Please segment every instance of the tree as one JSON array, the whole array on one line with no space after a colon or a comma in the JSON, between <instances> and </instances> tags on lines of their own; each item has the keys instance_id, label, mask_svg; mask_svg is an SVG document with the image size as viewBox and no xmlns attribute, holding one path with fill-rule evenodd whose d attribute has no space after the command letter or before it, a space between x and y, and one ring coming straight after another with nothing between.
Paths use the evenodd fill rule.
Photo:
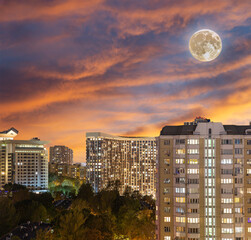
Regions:
<instances>
[{"instance_id":1,"label":"tree","mask_svg":"<svg viewBox=\"0 0 251 240\"><path fill-rule=\"evenodd\" d=\"M12 239L10 240L21 240L18 236L14 236L10 238Z\"/></svg>"},{"instance_id":2,"label":"tree","mask_svg":"<svg viewBox=\"0 0 251 240\"><path fill-rule=\"evenodd\" d=\"M60 236L60 240L77 240L82 239L84 240L83 236L85 235L85 231L84 224L86 220L86 218L82 212L83 211L74 210L65 214L60 217L58 232L59 236ZM87 237L86 240L89 240Z\"/></svg>"},{"instance_id":3,"label":"tree","mask_svg":"<svg viewBox=\"0 0 251 240\"><path fill-rule=\"evenodd\" d=\"M28 200L24 200L26 201L19 202L16 204L16 208L18 212L20 217L20 221L19 222L21 223L29 221L33 222L46 221L47 217L47 211L45 207L40 203L36 201Z\"/></svg>"},{"instance_id":4,"label":"tree","mask_svg":"<svg viewBox=\"0 0 251 240\"><path fill-rule=\"evenodd\" d=\"M87 183L83 183L85 184L82 184L79 190L78 195L77 197L90 203L91 203L94 197L94 195L93 190L91 185Z\"/></svg>"},{"instance_id":5,"label":"tree","mask_svg":"<svg viewBox=\"0 0 251 240\"><path fill-rule=\"evenodd\" d=\"M54 240L56 239L52 232L47 230L49 229L43 230L41 229L36 232L36 236L34 240Z\"/></svg>"},{"instance_id":6,"label":"tree","mask_svg":"<svg viewBox=\"0 0 251 240\"><path fill-rule=\"evenodd\" d=\"M17 225L19 218L16 211L15 207L10 199L6 198L0 198L0 236L8 232Z\"/></svg>"}]
</instances>

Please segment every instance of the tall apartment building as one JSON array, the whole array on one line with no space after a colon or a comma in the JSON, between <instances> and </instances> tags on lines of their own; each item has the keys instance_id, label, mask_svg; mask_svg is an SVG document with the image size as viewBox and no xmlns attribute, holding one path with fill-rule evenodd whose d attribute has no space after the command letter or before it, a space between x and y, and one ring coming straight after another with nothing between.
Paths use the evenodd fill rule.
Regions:
<instances>
[{"instance_id":1,"label":"tall apartment building","mask_svg":"<svg viewBox=\"0 0 251 240\"><path fill-rule=\"evenodd\" d=\"M138 191L144 195L152 195L155 197L156 182L155 178L156 170L156 139L148 137L137 138L131 137L120 137L98 132L90 132L86 134L86 154L87 180L93 187L96 192L106 187L111 182L120 181L121 186L120 190L122 194L127 187L130 187L132 191Z\"/></svg>"},{"instance_id":2,"label":"tall apartment building","mask_svg":"<svg viewBox=\"0 0 251 240\"><path fill-rule=\"evenodd\" d=\"M86 179L86 167L81 165L80 163L76 163L71 165L67 164L55 163L49 163L49 173L51 173L61 176L73 178L78 178L85 181Z\"/></svg>"},{"instance_id":3,"label":"tall apartment building","mask_svg":"<svg viewBox=\"0 0 251 240\"><path fill-rule=\"evenodd\" d=\"M156 229L157 240L225 240L251 240L251 125L242 126L230 125L224 125L218 122L211 122L207 119L198 119L194 122L179 126L165 126L162 130L157 142L158 149L157 166L158 171L157 178L157 188Z\"/></svg>"},{"instance_id":4,"label":"tall apartment building","mask_svg":"<svg viewBox=\"0 0 251 240\"><path fill-rule=\"evenodd\" d=\"M50 147L50 161L51 163L68 164L70 165L73 164L73 150L69 148L66 146L62 146L56 145L58 146L54 146Z\"/></svg>"},{"instance_id":5,"label":"tall apartment building","mask_svg":"<svg viewBox=\"0 0 251 240\"><path fill-rule=\"evenodd\" d=\"M8 183L15 183L23 185L31 189L44 189L48 188L48 158L46 148L43 146L48 142L41 141L36 138L29 140L14 140L18 133L16 129L12 128L6 131L0 132L0 170L1 174L0 187L1 188Z\"/></svg>"}]
</instances>

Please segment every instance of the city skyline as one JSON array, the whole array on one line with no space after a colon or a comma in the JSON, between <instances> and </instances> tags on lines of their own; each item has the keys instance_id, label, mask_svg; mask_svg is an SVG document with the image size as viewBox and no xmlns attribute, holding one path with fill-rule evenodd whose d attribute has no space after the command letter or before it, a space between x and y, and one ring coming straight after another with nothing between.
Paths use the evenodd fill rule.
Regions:
<instances>
[{"instance_id":1,"label":"city skyline","mask_svg":"<svg viewBox=\"0 0 251 240\"><path fill-rule=\"evenodd\" d=\"M31 1L8 1L0 0L0 81L1 85L0 92L1 108L0 121L1 129L8 129L14 127L20 131L16 139L29 139L36 137L50 141L50 145L65 145L74 150L74 162L85 162L85 132L101 131L116 135L139 136L158 136L162 127L166 125L181 124L185 121L191 121L194 117L202 115L216 122L227 124L248 124L251 119L251 82L250 78L251 52L251 21L250 0L232 1L192 1L182 0L178 2L172 1L144 1L136 2L130 0L126 3L110 0L79 1L75 0ZM218 33L222 40L223 48L218 58L208 63L199 62L189 53L188 42L193 33L207 27Z\"/></svg>"}]
</instances>

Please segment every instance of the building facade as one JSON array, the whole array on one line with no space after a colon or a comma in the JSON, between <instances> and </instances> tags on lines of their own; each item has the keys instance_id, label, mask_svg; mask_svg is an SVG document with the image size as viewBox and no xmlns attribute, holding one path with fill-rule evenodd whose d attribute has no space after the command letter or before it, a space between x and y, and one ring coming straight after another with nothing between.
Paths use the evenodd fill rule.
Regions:
<instances>
[{"instance_id":1,"label":"building facade","mask_svg":"<svg viewBox=\"0 0 251 240\"><path fill-rule=\"evenodd\" d=\"M55 146L50 147L50 162L52 163L65 164L69 164L69 165L73 164L73 150L69 148L66 146L57 145Z\"/></svg>"},{"instance_id":2,"label":"building facade","mask_svg":"<svg viewBox=\"0 0 251 240\"><path fill-rule=\"evenodd\" d=\"M40 140L36 138L29 140L14 140L14 138L18 133L17 129L12 128L6 131L0 132L0 167L1 175L0 188L2 188L5 184L10 183L14 183L23 185L31 189L48 189L48 156L47 151L44 145L48 143Z\"/></svg>"},{"instance_id":3,"label":"building facade","mask_svg":"<svg viewBox=\"0 0 251 240\"><path fill-rule=\"evenodd\" d=\"M86 156L87 180L93 187L95 192L107 187L109 183L119 181L121 185L120 190L122 194L128 186L133 191L138 191L143 195L152 195L155 199L156 182L155 178L156 172L156 139L148 137L137 138L131 137L120 137L98 132L86 133Z\"/></svg>"},{"instance_id":4,"label":"building facade","mask_svg":"<svg viewBox=\"0 0 251 240\"><path fill-rule=\"evenodd\" d=\"M167 126L163 128L157 142L158 149L157 166L157 187L156 228L157 240L197 240L201 239L210 240L251 240L251 125L242 126L228 125L211 122L207 119L196 119L198 121L179 126Z\"/></svg>"},{"instance_id":5,"label":"building facade","mask_svg":"<svg viewBox=\"0 0 251 240\"><path fill-rule=\"evenodd\" d=\"M55 163L49 163L49 172L57 175L60 176L68 177L73 178L78 178L85 181L86 179L86 167L81 165L80 163L76 163L71 165L67 164Z\"/></svg>"}]
</instances>

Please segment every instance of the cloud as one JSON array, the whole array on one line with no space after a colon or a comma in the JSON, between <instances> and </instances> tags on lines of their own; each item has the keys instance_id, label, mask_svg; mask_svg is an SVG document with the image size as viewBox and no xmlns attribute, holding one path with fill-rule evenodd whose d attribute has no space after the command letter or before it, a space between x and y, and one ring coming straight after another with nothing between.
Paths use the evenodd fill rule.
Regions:
<instances>
[{"instance_id":1,"label":"cloud","mask_svg":"<svg viewBox=\"0 0 251 240\"><path fill-rule=\"evenodd\" d=\"M12 126L20 130L19 139L37 136L54 144L64 144L74 148L76 161L84 161L84 134L88 131L101 131L119 135L132 135L157 136L164 125L171 124L181 124L185 121L192 121L195 116L202 115L217 121L242 124L247 123L251 116L250 107L250 86L251 44L250 25L251 17L249 1L216 1L182 0L178 2L154 0L131 1L98 0L90 1L64 0L44 0L12 1L0 0L0 123L3 130ZM223 51L215 61L208 63L201 63L191 57L187 45L189 38L194 31L204 27L211 28L220 34L223 41Z\"/></svg>"}]
</instances>

